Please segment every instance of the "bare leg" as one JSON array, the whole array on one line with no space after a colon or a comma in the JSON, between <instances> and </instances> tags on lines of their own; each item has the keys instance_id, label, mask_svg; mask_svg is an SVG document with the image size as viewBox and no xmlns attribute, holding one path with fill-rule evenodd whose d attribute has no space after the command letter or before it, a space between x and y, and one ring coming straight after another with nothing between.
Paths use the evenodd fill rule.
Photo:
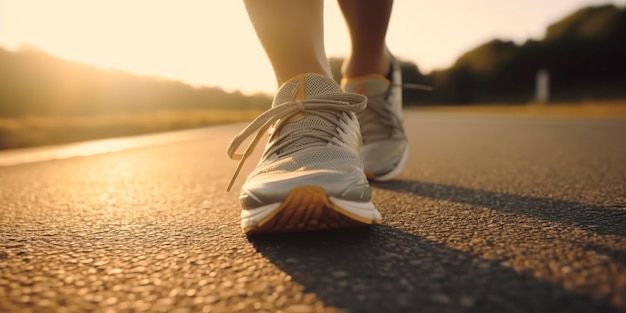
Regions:
<instances>
[{"instance_id":1,"label":"bare leg","mask_svg":"<svg viewBox=\"0 0 626 313\"><path fill-rule=\"evenodd\" d=\"M264 48L273 67L279 86L291 78L304 73L317 73L332 76L325 51L323 27L323 0L244 0L249 15L260 41Z\"/></svg>"},{"instance_id":2,"label":"bare leg","mask_svg":"<svg viewBox=\"0 0 626 313\"><path fill-rule=\"evenodd\" d=\"M385 76L389 73L391 59L385 43L385 38L392 8L393 0L373 0L369 1L359 0L338 0L339 4L347 24L351 39L351 54L344 62L342 70L344 77L354 77L372 74L379 74Z\"/></svg>"}]
</instances>

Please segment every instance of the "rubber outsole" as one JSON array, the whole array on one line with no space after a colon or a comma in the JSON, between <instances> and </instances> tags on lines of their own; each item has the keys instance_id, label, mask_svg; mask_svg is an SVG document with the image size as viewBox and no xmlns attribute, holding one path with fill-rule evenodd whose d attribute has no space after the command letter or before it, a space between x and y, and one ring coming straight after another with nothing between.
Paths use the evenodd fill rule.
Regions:
<instances>
[{"instance_id":1,"label":"rubber outsole","mask_svg":"<svg viewBox=\"0 0 626 313\"><path fill-rule=\"evenodd\" d=\"M283 202L275 209L270 213L265 216L255 225L242 226L244 233L254 234L261 233L289 232L308 231L331 229L341 229L361 227L366 227L373 224L380 224L381 220L375 217L368 218L352 213L345 209L331 202L324 189L318 186L303 186L292 189Z\"/></svg>"}]
</instances>

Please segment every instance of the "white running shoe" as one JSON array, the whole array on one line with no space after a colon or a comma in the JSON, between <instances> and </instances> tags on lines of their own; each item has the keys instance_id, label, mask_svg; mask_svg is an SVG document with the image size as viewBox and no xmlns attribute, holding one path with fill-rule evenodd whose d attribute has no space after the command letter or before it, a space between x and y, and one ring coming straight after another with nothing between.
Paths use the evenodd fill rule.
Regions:
<instances>
[{"instance_id":1,"label":"white running shoe","mask_svg":"<svg viewBox=\"0 0 626 313\"><path fill-rule=\"evenodd\" d=\"M402 171L408 157L408 142L403 128L402 97L402 78L401 69L397 61L392 60L392 82L381 75L369 75L351 78L347 78L342 81L343 89L347 92L359 93L368 97L368 104L366 110L357 113L363 140L360 152L364 162L365 172L369 180L385 181L392 179Z\"/></svg>"},{"instance_id":2,"label":"white running shoe","mask_svg":"<svg viewBox=\"0 0 626 313\"><path fill-rule=\"evenodd\" d=\"M241 226L244 232L251 233L346 228L380 223L381 215L371 202L371 190L363 169L363 164L359 154L360 135L358 122L354 112L364 110L367 99L362 95L343 92L337 83L327 76L318 74L304 74L287 81L277 92L271 108L256 119L234 138L228 150L229 157L242 160L233 179L233 182L243 162L251 153L265 131L269 129L269 140L261 159L242 187L240 201L242 207ZM234 153L245 139L257 131L259 131L243 154Z\"/></svg>"}]
</instances>

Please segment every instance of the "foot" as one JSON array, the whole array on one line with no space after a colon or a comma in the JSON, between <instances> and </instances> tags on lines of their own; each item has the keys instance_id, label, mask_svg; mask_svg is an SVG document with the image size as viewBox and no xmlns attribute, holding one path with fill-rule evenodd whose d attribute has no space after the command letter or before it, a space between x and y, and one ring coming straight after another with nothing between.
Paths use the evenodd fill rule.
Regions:
<instances>
[{"instance_id":1,"label":"foot","mask_svg":"<svg viewBox=\"0 0 626 313\"><path fill-rule=\"evenodd\" d=\"M261 115L234 139L229 148L230 158L246 159L252 149L248 148L244 154L235 154L235 150L252 132L259 130L252 147L269 127L269 139L261 160L243 185L240 196L240 202L243 209L241 215L241 226L244 232L253 233L345 228L380 223L381 216L372 203L370 186L364 173L359 151L360 136L358 122L354 112L364 109L367 99L362 95L346 93L328 76L317 74L304 74L287 81L277 92L270 110Z\"/></svg>"},{"instance_id":2,"label":"foot","mask_svg":"<svg viewBox=\"0 0 626 313\"><path fill-rule=\"evenodd\" d=\"M364 161L366 175L371 180L385 181L396 177L402 170L408 157L408 144L402 124L402 80L401 69L397 61L392 60L391 80L381 75L370 75L352 78L347 78L342 82L343 88L346 92L352 92L362 94L368 97L368 104L366 110L357 113L363 140L361 148L361 155Z\"/></svg>"}]
</instances>

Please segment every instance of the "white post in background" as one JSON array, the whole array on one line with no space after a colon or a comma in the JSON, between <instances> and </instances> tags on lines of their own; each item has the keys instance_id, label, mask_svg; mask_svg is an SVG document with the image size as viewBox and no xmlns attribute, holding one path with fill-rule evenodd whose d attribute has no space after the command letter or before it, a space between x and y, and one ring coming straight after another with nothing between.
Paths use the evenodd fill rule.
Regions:
<instances>
[{"instance_id":1,"label":"white post in background","mask_svg":"<svg viewBox=\"0 0 626 313\"><path fill-rule=\"evenodd\" d=\"M536 80L535 101L538 103L544 104L548 103L549 99L549 73L546 69L542 69L537 72L536 76Z\"/></svg>"}]
</instances>

